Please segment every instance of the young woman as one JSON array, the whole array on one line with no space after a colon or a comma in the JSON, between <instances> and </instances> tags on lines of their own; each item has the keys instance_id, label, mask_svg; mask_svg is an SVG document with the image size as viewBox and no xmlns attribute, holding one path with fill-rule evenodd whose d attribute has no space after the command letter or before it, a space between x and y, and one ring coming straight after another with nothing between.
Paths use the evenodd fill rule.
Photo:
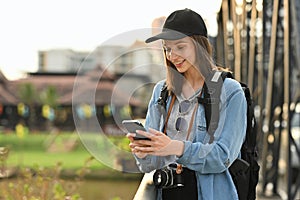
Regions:
<instances>
[{"instance_id":1,"label":"young woman","mask_svg":"<svg viewBox=\"0 0 300 200\"><path fill-rule=\"evenodd\" d=\"M184 9L173 12L166 20L161 33L146 40L146 43L161 39L165 56L167 75L166 79L157 83L154 89L148 108L145 125L146 131L136 131L140 134L150 138L152 140L134 140L135 133L129 133L130 147L142 172L150 172L155 170L153 180L158 189L157 199L190 199L229 200L238 199L237 192L228 168L238 156L245 136L246 126L246 101L242 89L237 81L227 78L225 79L221 90L218 126L213 135L208 135L203 104L198 104L198 97L203 96L203 86L207 78L218 70L212 59L212 49L208 40L206 26L201 16L190 9ZM159 103L160 94L165 82L169 95L167 101L167 110L163 112Z\"/></svg>"}]
</instances>

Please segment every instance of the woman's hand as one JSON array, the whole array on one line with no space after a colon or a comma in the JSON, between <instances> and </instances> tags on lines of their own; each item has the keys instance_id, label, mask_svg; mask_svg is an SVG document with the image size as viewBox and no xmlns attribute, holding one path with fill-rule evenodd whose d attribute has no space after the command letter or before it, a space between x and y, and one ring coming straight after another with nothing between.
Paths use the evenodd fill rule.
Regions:
<instances>
[{"instance_id":1,"label":"woman's hand","mask_svg":"<svg viewBox=\"0 0 300 200\"><path fill-rule=\"evenodd\" d=\"M132 152L139 158L143 158L147 156L147 153L146 153L136 150L136 148L139 144L136 142L139 140L134 140L134 137L137 135L134 133L129 133L125 136L130 140L129 148L130 147Z\"/></svg>"},{"instance_id":2,"label":"woman's hand","mask_svg":"<svg viewBox=\"0 0 300 200\"><path fill-rule=\"evenodd\" d=\"M128 134L127 136L130 140L131 141L130 145L129 145L133 153L134 153L140 158L142 158L150 154L150 155L163 156L173 155L180 156L183 154L184 147L184 143L181 141L175 140L171 140L168 136L161 132L150 128L148 132L138 130L137 133L138 133L151 139L152 140L135 140L132 138L136 135L134 134Z\"/></svg>"}]
</instances>

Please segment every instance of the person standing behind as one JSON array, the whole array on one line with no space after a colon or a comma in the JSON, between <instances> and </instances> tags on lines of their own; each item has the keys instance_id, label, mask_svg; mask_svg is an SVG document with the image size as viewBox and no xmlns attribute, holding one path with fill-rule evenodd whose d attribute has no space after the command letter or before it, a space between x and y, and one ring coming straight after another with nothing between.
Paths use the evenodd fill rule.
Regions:
<instances>
[{"instance_id":1,"label":"person standing behind","mask_svg":"<svg viewBox=\"0 0 300 200\"><path fill-rule=\"evenodd\" d=\"M147 173L155 170L153 181L157 188L156 199L168 199L229 200L238 199L238 194L228 169L234 160L238 157L246 133L246 101L242 88L238 82L228 78L224 80L220 98L219 122L213 136L208 134L206 124L204 109L203 105L199 104L197 98L203 96L203 88L206 78L210 77L219 69L214 63L212 57L212 49L207 36L207 29L204 21L199 14L190 9L175 10L167 17L161 33L145 40L148 43L161 39L165 58L167 75L166 80L159 81L155 86L148 107L145 123L146 131L136 131L142 135L147 137L151 140L134 140L135 133L128 133L127 136L130 141L129 146L137 162L140 171ZM168 91L167 109L164 111L159 103L160 93L165 84Z\"/></svg>"}]
</instances>

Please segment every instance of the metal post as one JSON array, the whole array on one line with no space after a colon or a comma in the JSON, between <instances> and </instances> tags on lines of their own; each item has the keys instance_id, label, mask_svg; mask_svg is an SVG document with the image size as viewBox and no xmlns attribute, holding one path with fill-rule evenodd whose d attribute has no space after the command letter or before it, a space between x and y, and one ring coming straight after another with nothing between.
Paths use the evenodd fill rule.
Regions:
<instances>
[{"instance_id":1,"label":"metal post","mask_svg":"<svg viewBox=\"0 0 300 200\"><path fill-rule=\"evenodd\" d=\"M224 54L225 60L224 58L225 66L226 67L231 67L229 66L228 55L228 33L227 24L229 20L228 11L228 2L227 0L223 0L222 3L222 20L223 30L224 44L223 42L224 48Z\"/></svg>"},{"instance_id":2,"label":"metal post","mask_svg":"<svg viewBox=\"0 0 300 200\"><path fill-rule=\"evenodd\" d=\"M257 130L260 131L258 139L260 148L262 145L263 138L261 138L262 136L261 132L262 132L263 119L262 112L265 92L264 94L264 75L263 54L264 56L263 47L263 22L262 24L263 18L263 1L261 0L259 6L257 3L258 11L258 19L261 20L261 26L259 30L256 30L261 32L258 34L262 36L258 37L257 46L257 66L258 74L257 83L257 87L254 93L253 94L254 99L257 99L258 109L259 107L259 112L257 112L258 117L257 120L258 124L257 125Z\"/></svg>"},{"instance_id":3,"label":"metal post","mask_svg":"<svg viewBox=\"0 0 300 200\"><path fill-rule=\"evenodd\" d=\"M256 4L256 0L252 0L251 20L250 23L250 33L249 46L249 50L248 69L248 86L251 92L252 90L253 92L254 83L253 85L254 77L255 58L255 40L256 22L257 15Z\"/></svg>"},{"instance_id":4,"label":"metal post","mask_svg":"<svg viewBox=\"0 0 300 200\"><path fill-rule=\"evenodd\" d=\"M241 69L240 71L241 65L241 54L240 56L241 51L240 42L241 44L240 35L240 27L241 25L239 21L240 16L239 15L237 12L237 8L239 9L240 6L237 7L236 2L235 0L231 1L231 12L233 24L234 32L234 71L235 79L239 81L241 81Z\"/></svg>"},{"instance_id":5,"label":"metal post","mask_svg":"<svg viewBox=\"0 0 300 200\"><path fill-rule=\"evenodd\" d=\"M299 12L300 6L300 1L298 0L294 0L290 1L290 14L291 12L290 18L292 23L289 25L295 30L291 31L293 33L293 37L291 37L290 46L294 45L293 46L295 51L290 51L290 52L293 56L292 62L293 60L295 64L295 65L290 64L290 74L294 73L296 74L295 79L297 80L290 80L290 90L294 93L290 94L291 98L290 101L296 103L296 102L300 102L300 90L299 86L300 80L300 60L298 56L299 54L300 56L300 16ZM300 169L297 170L298 173L289 173L289 196L292 198L296 199L300 199ZM289 133L290 135L289 139L290 145L292 144L296 145L296 142L291 133L291 128ZM290 118L291 120L291 118L296 111L294 107L291 113L290 111L289 119ZM297 156L300 161L300 148L298 148L299 152L297 152ZM289 159L290 163L292 162L291 157L291 145L290 148L290 157ZM292 182L292 179L296 180L294 181L296 182Z\"/></svg>"},{"instance_id":6,"label":"metal post","mask_svg":"<svg viewBox=\"0 0 300 200\"><path fill-rule=\"evenodd\" d=\"M290 145L289 138L289 116L290 94L290 87L289 81L290 77L289 70L289 64L290 52L289 54L290 46L290 38L289 17L289 0L285 0L283 1L284 13L284 56L283 54L284 62L284 97L283 110L282 117L283 131L281 132L282 136L281 149L281 153L284 154L280 156L284 162L286 166L286 171L284 175L283 183L284 187L283 189L288 193L288 199L291 199L290 196L289 178L290 169L289 154L289 149Z\"/></svg>"},{"instance_id":7,"label":"metal post","mask_svg":"<svg viewBox=\"0 0 300 200\"><path fill-rule=\"evenodd\" d=\"M248 62L248 41L247 18L247 1L245 0L243 0L242 8L241 23L240 38L241 36L241 67L241 74L242 74L241 78L242 82L244 82L248 84L247 80ZM252 92L252 88L249 89L251 89L250 91Z\"/></svg>"},{"instance_id":8,"label":"metal post","mask_svg":"<svg viewBox=\"0 0 300 200\"><path fill-rule=\"evenodd\" d=\"M268 143L268 139L270 123L272 99L273 81L274 71L274 67L276 44L277 23L278 19L279 2L280 1L276 0L273 2L273 6L272 27L272 33L271 38L269 58L268 67L268 76L266 94L265 112L265 116L263 124L263 130L264 136L263 140L262 165L262 173L264 182L263 185L264 187L266 184L266 162L263 162L267 159Z\"/></svg>"}]
</instances>

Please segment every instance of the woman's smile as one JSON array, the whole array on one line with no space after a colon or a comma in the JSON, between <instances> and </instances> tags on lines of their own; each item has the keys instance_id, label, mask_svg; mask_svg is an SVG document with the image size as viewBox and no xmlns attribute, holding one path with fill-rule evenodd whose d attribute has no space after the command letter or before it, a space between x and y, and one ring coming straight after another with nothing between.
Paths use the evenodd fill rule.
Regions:
<instances>
[{"instance_id":1,"label":"woman's smile","mask_svg":"<svg viewBox=\"0 0 300 200\"><path fill-rule=\"evenodd\" d=\"M185 58L184 60L176 62L173 62L173 64L174 64L176 68L181 68L183 65L185 61Z\"/></svg>"}]
</instances>

